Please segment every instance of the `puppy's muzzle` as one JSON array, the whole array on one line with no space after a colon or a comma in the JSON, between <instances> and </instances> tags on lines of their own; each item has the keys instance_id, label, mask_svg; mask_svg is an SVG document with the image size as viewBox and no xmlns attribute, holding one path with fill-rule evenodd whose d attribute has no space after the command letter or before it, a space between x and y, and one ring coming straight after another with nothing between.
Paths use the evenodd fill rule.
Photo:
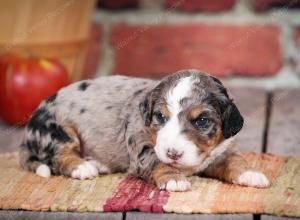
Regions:
<instances>
[{"instance_id":1,"label":"puppy's muzzle","mask_svg":"<svg viewBox=\"0 0 300 220\"><path fill-rule=\"evenodd\" d=\"M183 151L182 153L180 153L176 150L174 149L168 149L167 152L167 157L175 161L180 159L183 155Z\"/></svg>"}]
</instances>

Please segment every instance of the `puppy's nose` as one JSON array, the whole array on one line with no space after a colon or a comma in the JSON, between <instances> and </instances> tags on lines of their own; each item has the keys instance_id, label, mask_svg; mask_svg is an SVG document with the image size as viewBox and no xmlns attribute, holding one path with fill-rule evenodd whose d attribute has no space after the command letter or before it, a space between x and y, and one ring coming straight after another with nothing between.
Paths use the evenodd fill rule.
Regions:
<instances>
[{"instance_id":1,"label":"puppy's nose","mask_svg":"<svg viewBox=\"0 0 300 220\"><path fill-rule=\"evenodd\" d=\"M168 149L167 153L167 157L168 157L173 160L177 160L181 158L183 154L184 153L180 153L176 150L172 149Z\"/></svg>"}]
</instances>

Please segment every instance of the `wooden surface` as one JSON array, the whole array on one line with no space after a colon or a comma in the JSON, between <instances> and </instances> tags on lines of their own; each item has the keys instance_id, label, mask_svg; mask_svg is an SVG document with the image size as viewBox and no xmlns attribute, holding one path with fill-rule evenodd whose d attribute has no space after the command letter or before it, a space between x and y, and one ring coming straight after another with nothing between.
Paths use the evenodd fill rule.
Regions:
<instances>
[{"instance_id":1,"label":"wooden surface","mask_svg":"<svg viewBox=\"0 0 300 220\"><path fill-rule=\"evenodd\" d=\"M177 220L233 220L231 219L238 220L252 220L252 216L251 214L245 215L226 215L228 214L222 215L209 215L203 214L205 215L194 214L190 215L180 214L151 214L145 213L131 212L126 214L126 220L153 220L157 219L162 220L170 220L168 219Z\"/></svg>"},{"instance_id":2,"label":"wooden surface","mask_svg":"<svg viewBox=\"0 0 300 220\"><path fill-rule=\"evenodd\" d=\"M266 152L289 155L300 155L300 90L289 90L287 91L281 90L272 92L273 98L271 101L271 113L269 121L269 129L266 133L268 138L266 148ZM231 92L235 99L237 105L245 119L245 124L243 129L237 137L237 148L243 151L252 151L261 152L263 148L263 142L265 131L265 126L267 118L266 110L267 106L267 92L263 90L249 89L232 89ZM168 219L182 220L205 219L210 219L214 220L221 219L227 220L228 219L257 219L266 220L275 219L281 220L293 218L277 217L264 215L260 216L258 215L254 216L250 214L244 215L204 215L158 214L153 214L134 212L128 212L124 216L120 213L55 213L47 212L43 213L39 212L7 211L0 211L0 219L18 219L22 220L33 219L85 219L110 219L123 220L127 219L138 220L157 219L161 220ZM18 128L7 126L0 122L0 152L14 151L21 139L23 128Z\"/></svg>"},{"instance_id":3,"label":"wooden surface","mask_svg":"<svg viewBox=\"0 0 300 220\"><path fill-rule=\"evenodd\" d=\"M9 126L0 121L0 153L11 152L16 151L22 140L23 132L24 128L20 126Z\"/></svg>"},{"instance_id":4,"label":"wooden surface","mask_svg":"<svg viewBox=\"0 0 300 220\"><path fill-rule=\"evenodd\" d=\"M241 113L244 118L244 125L242 130L237 134L236 139L236 149L243 151L250 151L261 152L262 148L264 129L266 108L267 92L261 89L245 88L239 88L237 89L231 89L229 90L232 95L237 106Z\"/></svg>"},{"instance_id":5,"label":"wooden surface","mask_svg":"<svg viewBox=\"0 0 300 220\"><path fill-rule=\"evenodd\" d=\"M261 218L261 220L291 220L295 219L295 220L300 218L296 218L282 217L270 216L266 215L262 215Z\"/></svg>"},{"instance_id":6,"label":"wooden surface","mask_svg":"<svg viewBox=\"0 0 300 220\"><path fill-rule=\"evenodd\" d=\"M261 215L261 220L286 220L299 219L297 218L293 218L283 217L279 217L267 215L263 215L262 217Z\"/></svg>"},{"instance_id":7,"label":"wooden surface","mask_svg":"<svg viewBox=\"0 0 300 220\"><path fill-rule=\"evenodd\" d=\"M92 212L86 213L82 213L60 212L44 212L22 211L0 211L0 219L3 220L122 220L122 213L90 213Z\"/></svg>"},{"instance_id":8,"label":"wooden surface","mask_svg":"<svg viewBox=\"0 0 300 220\"><path fill-rule=\"evenodd\" d=\"M267 151L273 153L281 154L286 155L300 155L300 90L281 90L275 92L273 96L271 117L270 118L270 127L268 137L268 144Z\"/></svg>"},{"instance_id":9,"label":"wooden surface","mask_svg":"<svg viewBox=\"0 0 300 220\"><path fill-rule=\"evenodd\" d=\"M266 151L270 153L294 156L292 155L300 155L300 90L278 90L272 93L271 106L271 112L269 126L267 146ZM262 215L260 220L287 220L293 218L281 217L276 217L272 216Z\"/></svg>"}]
</instances>

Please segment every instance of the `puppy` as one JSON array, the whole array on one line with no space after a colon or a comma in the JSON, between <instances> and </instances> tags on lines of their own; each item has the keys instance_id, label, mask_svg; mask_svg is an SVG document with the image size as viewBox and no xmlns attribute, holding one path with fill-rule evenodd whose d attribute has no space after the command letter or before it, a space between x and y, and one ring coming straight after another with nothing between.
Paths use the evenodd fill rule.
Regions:
<instances>
[{"instance_id":1,"label":"puppy","mask_svg":"<svg viewBox=\"0 0 300 220\"><path fill-rule=\"evenodd\" d=\"M241 129L243 125L243 118L233 101L229 96L226 89L218 79L196 70L182 70L159 81L121 76L110 76L78 82L64 88L41 103L39 107L33 114L25 130L25 136L20 148L20 163L22 167L44 177L48 177L52 174L57 175L64 175L79 179L91 179L101 174L119 172L126 172L137 177L155 183L157 187L171 191L186 191L192 186L187 177L193 174L202 174L236 184L255 187L269 187L269 182L265 175L249 167L244 159L234 151L232 142L234 137Z\"/></svg>"}]
</instances>

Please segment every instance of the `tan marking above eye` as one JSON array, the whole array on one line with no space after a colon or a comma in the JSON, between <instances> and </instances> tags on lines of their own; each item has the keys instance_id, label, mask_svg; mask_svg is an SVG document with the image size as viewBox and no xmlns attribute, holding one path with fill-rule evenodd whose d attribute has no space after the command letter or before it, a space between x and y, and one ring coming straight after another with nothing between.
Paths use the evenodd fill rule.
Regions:
<instances>
[{"instance_id":1,"label":"tan marking above eye","mask_svg":"<svg viewBox=\"0 0 300 220\"><path fill-rule=\"evenodd\" d=\"M201 113L203 112L203 108L199 106L198 106L196 107L195 107L190 110L189 109L188 115L187 115L190 120L192 120L198 118Z\"/></svg>"},{"instance_id":2,"label":"tan marking above eye","mask_svg":"<svg viewBox=\"0 0 300 220\"><path fill-rule=\"evenodd\" d=\"M163 116L167 119L168 119L172 116L171 115L166 105L164 104L160 105L160 108L156 108L158 109L155 111L160 111Z\"/></svg>"}]
</instances>

